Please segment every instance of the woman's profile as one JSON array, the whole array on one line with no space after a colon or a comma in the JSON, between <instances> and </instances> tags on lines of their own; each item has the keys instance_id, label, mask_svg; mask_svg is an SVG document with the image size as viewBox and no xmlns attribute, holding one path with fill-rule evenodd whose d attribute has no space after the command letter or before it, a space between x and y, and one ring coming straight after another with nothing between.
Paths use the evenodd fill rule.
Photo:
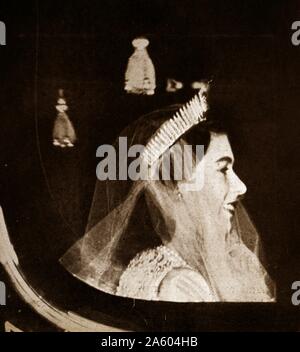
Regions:
<instances>
[{"instance_id":1,"label":"woman's profile","mask_svg":"<svg viewBox=\"0 0 300 352\"><path fill-rule=\"evenodd\" d=\"M157 171L156 177L141 178L137 177L108 179L104 181L97 180L95 191L85 235L69 249L60 261L68 271L84 282L102 291L120 296L148 300L182 302L263 302L274 301L272 282L261 262L259 253L260 241L257 231L241 202L247 188L234 171L234 155L230 141L230 135L222 109L208 105L207 98L208 85L204 84L198 95L184 106L174 106L156 111L140 118L125 129L120 136L126 137L130 146L141 145L146 147L141 155L142 164L134 170L140 170L141 166ZM197 146L203 146L203 155L194 152ZM123 161L118 155L116 159L128 164L135 155ZM163 177L166 164L170 177ZM186 164L193 166L187 169Z\"/></svg>"}]
</instances>

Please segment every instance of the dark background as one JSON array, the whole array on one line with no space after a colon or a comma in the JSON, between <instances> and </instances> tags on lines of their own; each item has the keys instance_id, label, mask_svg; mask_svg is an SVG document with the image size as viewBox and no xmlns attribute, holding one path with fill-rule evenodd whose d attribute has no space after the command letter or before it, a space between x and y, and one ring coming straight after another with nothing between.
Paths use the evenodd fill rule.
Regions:
<instances>
[{"instance_id":1,"label":"dark background","mask_svg":"<svg viewBox=\"0 0 300 352\"><path fill-rule=\"evenodd\" d=\"M22 270L34 288L46 298L61 307L90 314L101 321L105 318L95 311L120 319L124 327L133 320L137 329L188 330L256 330L292 330L298 327L298 308L291 305L291 283L300 279L300 240L297 232L298 168L298 115L300 60L300 47L293 46L290 39L292 22L300 19L299 6L296 1L108 1L53 1L5 1L0 4L0 20L5 22L7 27L7 45L0 47L0 157L0 203L3 209L11 239L17 252ZM92 289L70 277L58 263L58 259L84 232L95 182L96 147L104 143L110 143L127 124L142 114L171 103L183 102L194 93L189 86L192 81L214 77L224 98L232 107L239 121L237 128L242 142L235 152L237 172L249 188L245 203L262 237L269 272L277 285L278 303L271 306L259 304L189 304L165 304L137 302L133 309L131 300L112 297ZM157 77L156 95L149 97L127 95L123 92L126 63L132 52L131 39L142 34L150 39L149 53L155 66ZM78 142L73 149L57 149L52 146L52 127L56 115L55 106L59 87L64 89L69 107L69 114L78 136ZM11 301L6 308L0 308L4 318L35 330L48 328L16 298L12 292ZM182 80L186 89L176 94L165 93L166 78ZM23 313L16 317L19 305Z\"/></svg>"}]
</instances>

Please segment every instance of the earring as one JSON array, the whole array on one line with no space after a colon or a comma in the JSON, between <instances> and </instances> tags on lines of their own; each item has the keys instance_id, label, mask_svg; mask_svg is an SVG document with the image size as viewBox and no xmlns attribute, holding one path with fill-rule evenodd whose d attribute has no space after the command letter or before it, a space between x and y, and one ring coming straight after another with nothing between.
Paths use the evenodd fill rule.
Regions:
<instances>
[{"instance_id":1,"label":"earring","mask_svg":"<svg viewBox=\"0 0 300 352\"><path fill-rule=\"evenodd\" d=\"M176 192L176 194L178 199L181 200L183 196L179 189L177 187Z\"/></svg>"}]
</instances>

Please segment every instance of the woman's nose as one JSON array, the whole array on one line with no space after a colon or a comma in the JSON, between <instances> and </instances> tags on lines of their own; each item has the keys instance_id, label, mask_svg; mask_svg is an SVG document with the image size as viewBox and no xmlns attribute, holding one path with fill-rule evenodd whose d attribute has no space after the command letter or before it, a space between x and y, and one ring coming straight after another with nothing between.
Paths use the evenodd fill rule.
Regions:
<instances>
[{"instance_id":1,"label":"woman's nose","mask_svg":"<svg viewBox=\"0 0 300 352\"><path fill-rule=\"evenodd\" d=\"M236 196L234 197L238 198L242 196L247 192L247 188L246 186L237 175L235 172L233 172L231 184L231 192Z\"/></svg>"}]
</instances>

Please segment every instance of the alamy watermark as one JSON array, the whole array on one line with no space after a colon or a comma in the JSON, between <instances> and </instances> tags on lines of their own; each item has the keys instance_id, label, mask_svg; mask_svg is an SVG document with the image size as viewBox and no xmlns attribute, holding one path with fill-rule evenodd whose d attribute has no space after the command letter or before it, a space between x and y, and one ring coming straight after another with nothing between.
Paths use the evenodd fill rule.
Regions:
<instances>
[{"instance_id":1,"label":"alamy watermark","mask_svg":"<svg viewBox=\"0 0 300 352\"><path fill-rule=\"evenodd\" d=\"M4 283L5 282L0 281L0 305L6 305L6 287Z\"/></svg>"},{"instance_id":2,"label":"alamy watermark","mask_svg":"<svg viewBox=\"0 0 300 352\"><path fill-rule=\"evenodd\" d=\"M295 291L292 295L291 300L292 304L296 306L300 305L300 281L294 281L292 284L291 288L294 292Z\"/></svg>"},{"instance_id":3,"label":"alamy watermark","mask_svg":"<svg viewBox=\"0 0 300 352\"><path fill-rule=\"evenodd\" d=\"M4 22L0 21L0 45L2 46L6 45L6 26Z\"/></svg>"},{"instance_id":4,"label":"alamy watermark","mask_svg":"<svg viewBox=\"0 0 300 352\"><path fill-rule=\"evenodd\" d=\"M296 46L300 45L300 21L294 21L292 24L291 29L294 31L291 37L291 41L294 46Z\"/></svg>"},{"instance_id":5,"label":"alamy watermark","mask_svg":"<svg viewBox=\"0 0 300 352\"><path fill-rule=\"evenodd\" d=\"M128 149L128 144L127 137L119 137L118 144L118 152L114 146L106 144L98 147L95 155L103 159L98 164L96 170L97 177L100 181L111 180L130 180L134 181L141 180L162 180L187 181L185 187L189 190L197 190L201 189L204 183L204 173L203 162L199 168L199 161L203 160L204 152L204 145L198 145L194 146L186 144L181 145L177 143L163 153L163 155L157 157L157 162L150 166L145 159L144 146L140 144L131 145Z\"/></svg>"}]
</instances>

